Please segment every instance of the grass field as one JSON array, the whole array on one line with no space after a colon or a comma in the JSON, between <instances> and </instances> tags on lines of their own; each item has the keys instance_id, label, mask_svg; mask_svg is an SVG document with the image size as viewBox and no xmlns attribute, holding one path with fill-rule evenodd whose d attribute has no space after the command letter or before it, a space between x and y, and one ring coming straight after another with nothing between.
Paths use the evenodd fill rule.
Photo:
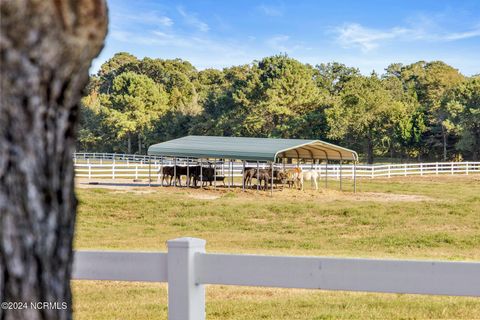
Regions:
<instances>
[{"instance_id":1,"label":"grass field","mask_svg":"<svg viewBox=\"0 0 480 320\"><path fill-rule=\"evenodd\" d=\"M480 175L359 180L359 194L329 190L300 192L292 190L277 191L272 198L266 193L219 190L193 190L169 188L142 188L76 189L80 202L75 245L77 249L166 250L165 241L176 237L192 236L206 239L208 252L258 253L288 255L306 255L443 259L450 260L480 260ZM455 319L480 319L480 299L471 298L317 291L216 286L208 286L207 291L207 319L214 319L405 319L416 318ZM158 284L80 281L73 281L76 319L166 319L166 286Z\"/></svg>"}]
</instances>

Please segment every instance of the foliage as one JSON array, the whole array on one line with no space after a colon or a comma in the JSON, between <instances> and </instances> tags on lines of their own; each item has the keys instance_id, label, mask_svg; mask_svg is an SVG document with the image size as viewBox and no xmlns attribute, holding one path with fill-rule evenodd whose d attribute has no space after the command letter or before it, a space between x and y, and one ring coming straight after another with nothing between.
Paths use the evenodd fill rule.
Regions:
<instances>
[{"instance_id":1,"label":"foliage","mask_svg":"<svg viewBox=\"0 0 480 320\"><path fill-rule=\"evenodd\" d=\"M451 92L444 100L444 109L449 113L449 118L445 120L445 125L451 131L458 132L460 138L457 144L458 149L464 151L467 155L471 154L474 160L480 160L480 77L475 77L455 88Z\"/></svg>"},{"instance_id":2,"label":"foliage","mask_svg":"<svg viewBox=\"0 0 480 320\"><path fill-rule=\"evenodd\" d=\"M329 137L337 140L349 136L362 146L367 156L368 163L373 163L373 155L374 149L382 150L386 143L388 146L395 126L400 123L406 116L406 108L403 102L395 99L390 91L387 90L381 80L375 74L369 77L357 76L354 81L348 81L340 94L340 103L334 105L326 110L327 122L330 128Z\"/></svg>"},{"instance_id":3,"label":"foliage","mask_svg":"<svg viewBox=\"0 0 480 320\"><path fill-rule=\"evenodd\" d=\"M126 137L129 139L128 152L131 152L130 147L130 139L133 134L139 135L139 140L141 134L146 131L152 129L153 125L153 121L158 119L166 109L166 96L161 87L148 77L131 72L124 72L118 76L113 80L112 91L109 95L103 94L99 97L100 105L100 112L103 114L105 123L114 130L118 139L122 139ZM139 141L139 149L141 145Z\"/></svg>"},{"instance_id":4,"label":"foliage","mask_svg":"<svg viewBox=\"0 0 480 320\"><path fill-rule=\"evenodd\" d=\"M78 150L93 151L127 152L128 145L142 153L142 144L148 145L190 134L321 139L360 151L369 162L375 160L373 156L425 160L445 160L457 158L478 159L478 77L466 78L452 67L440 61L427 62L421 61L408 65L394 63L387 67L383 75L362 76L358 69L335 62L311 66L284 55L271 56L247 65L234 66L221 70L209 69L198 71L191 63L178 59L169 60L145 58L140 60L128 53L120 52L102 65L98 73L92 77L81 107L82 120L77 146Z\"/></svg>"}]
</instances>

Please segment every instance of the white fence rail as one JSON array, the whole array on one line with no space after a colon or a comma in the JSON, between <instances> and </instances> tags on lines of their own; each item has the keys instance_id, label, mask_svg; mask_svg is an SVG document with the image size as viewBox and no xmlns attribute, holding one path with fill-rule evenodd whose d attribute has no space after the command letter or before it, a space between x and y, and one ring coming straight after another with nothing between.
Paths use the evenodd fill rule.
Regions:
<instances>
[{"instance_id":1,"label":"white fence rail","mask_svg":"<svg viewBox=\"0 0 480 320\"><path fill-rule=\"evenodd\" d=\"M387 165L360 165L354 166L350 164L345 165L331 164L301 164L302 169L313 169L319 171L321 177L325 177L337 179L341 178L353 178L356 171L356 177L365 178L374 178L404 176L414 176L449 174L449 175L462 174L480 173L480 162L438 162L432 163L391 164ZM160 179L159 171L162 165L174 165L171 160L161 161L153 158L150 166L148 163L122 162L101 163L97 162L84 162L77 160L75 167L76 176L90 179L99 178L107 178L111 179L128 178L137 179L148 178L150 173L152 179ZM217 175L238 177L242 177L243 164L240 162L220 162L208 164L204 162L203 165L216 167ZM180 166L191 165L197 165L197 162L180 159L175 162ZM247 163L245 166L256 167L257 163ZM259 168L267 168L266 164L259 164ZM280 169L284 167L280 164L275 164L276 168ZM293 167L297 165L285 165L286 168Z\"/></svg>"},{"instance_id":2,"label":"white fence rail","mask_svg":"<svg viewBox=\"0 0 480 320\"><path fill-rule=\"evenodd\" d=\"M212 254L205 253L205 240L190 238L181 238L168 241L168 253L88 251L76 251L73 272L73 279L133 281L168 282L168 312L170 320L205 320L205 284L213 284L337 290L463 296L480 296L480 262L419 261L313 257Z\"/></svg>"},{"instance_id":3,"label":"white fence rail","mask_svg":"<svg viewBox=\"0 0 480 320\"><path fill-rule=\"evenodd\" d=\"M160 160L162 157L142 155L128 154L106 153L74 153L73 157L75 161L92 162L92 163L96 162L100 163L107 162L120 162L147 163L149 158L152 159L156 159Z\"/></svg>"}]
</instances>

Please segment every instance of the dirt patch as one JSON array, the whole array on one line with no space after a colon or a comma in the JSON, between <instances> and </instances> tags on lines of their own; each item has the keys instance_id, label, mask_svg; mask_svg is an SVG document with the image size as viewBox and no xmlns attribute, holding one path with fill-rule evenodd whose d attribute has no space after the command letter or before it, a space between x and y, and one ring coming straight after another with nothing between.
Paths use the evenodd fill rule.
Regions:
<instances>
[{"instance_id":1,"label":"dirt patch","mask_svg":"<svg viewBox=\"0 0 480 320\"><path fill-rule=\"evenodd\" d=\"M76 188L89 189L104 189L115 190L115 193L122 193L131 192L139 194L146 194L156 192L148 187L148 183L136 182L132 182L132 180L128 180L124 179L120 180L100 180L90 181L82 179L76 179Z\"/></svg>"},{"instance_id":2,"label":"dirt patch","mask_svg":"<svg viewBox=\"0 0 480 320\"><path fill-rule=\"evenodd\" d=\"M146 190L140 189L134 188L136 189L117 190L113 193L126 193L143 194L150 194L155 192L152 190Z\"/></svg>"},{"instance_id":3,"label":"dirt patch","mask_svg":"<svg viewBox=\"0 0 480 320\"><path fill-rule=\"evenodd\" d=\"M435 199L427 196L419 195L409 195L403 194L385 193L363 192L362 193L352 194L348 197L350 200L361 201L366 201L389 202L412 202L427 201L431 201Z\"/></svg>"},{"instance_id":4,"label":"dirt patch","mask_svg":"<svg viewBox=\"0 0 480 320\"><path fill-rule=\"evenodd\" d=\"M210 194L206 193L204 194L197 193L193 194L188 194L187 196L190 198L202 200L214 200L220 198L220 196L215 194Z\"/></svg>"},{"instance_id":5,"label":"dirt patch","mask_svg":"<svg viewBox=\"0 0 480 320\"><path fill-rule=\"evenodd\" d=\"M136 182L127 179L109 180L96 180L94 185L85 179L77 179L76 184L76 188L85 188L106 189L115 190L115 193L125 193L129 192L139 194L149 194L159 192L168 194L182 192L186 197L199 200L215 200L220 198L229 197L248 199L270 198L270 191L258 191L254 189L248 189L243 192L241 187L232 188L230 189L222 187L215 189L211 188L203 189L193 189L169 187L162 187L154 182L149 188L148 181ZM434 199L430 197L421 195L404 194L373 192L343 192L331 189L309 190L302 191L298 190L285 188L286 189L275 189L273 193L273 198L278 197L298 200L321 201L362 201L385 202L410 202L433 201Z\"/></svg>"}]
</instances>

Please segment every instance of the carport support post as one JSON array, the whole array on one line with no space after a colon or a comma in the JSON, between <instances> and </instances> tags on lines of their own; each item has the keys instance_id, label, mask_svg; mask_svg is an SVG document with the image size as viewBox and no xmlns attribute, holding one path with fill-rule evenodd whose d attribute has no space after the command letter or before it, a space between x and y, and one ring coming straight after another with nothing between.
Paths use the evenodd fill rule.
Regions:
<instances>
[{"instance_id":1,"label":"carport support post","mask_svg":"<svg viewBox=\"0 0 480 320\"><path fill-rule=\"evenodd\" d=\"M245 189L245 160L242 161L243 165L242 181L242 190L244 193Z\"/></svg>"},{"instance_id":2,"label":"carport support post","mask_svg":"<svg viewBox=\"0 0 480 320\"><path fill-rule=\"evenodd\" d=\"M273 190L274 174L274 162L271 162L271 196L273 196Z\"/></svg>"},{"instance_id":3,"label":"carport support post","mask_svg":"<svg viewBox=\"0 0 480 320\"><path fill-rule=\"evenodd\" d=\"M233 189L235 187L234 180L233 171L234 161L231 159L230 158L231 164L231 185Z\"/></svg>"},{"instance_id":4,"label":"carport support post","mask_svg":"<svg viewBox=\"0 0 480 320\"><path fill-rule=\"evenodd\" d=\"M227 182L228 182L228 189L230 189L230 164L231 160L229 158L227 170L228 174ZM227 174L226 176L223 172L223 176L226 177L227 177ZM224 163L226 160L227 159L224 159ZM223 169L223 165L222 163L222 167Z\"/></svg>"},{"instance_id":5,"label":"carport support post","mask_svg":"<svg viewBox=\"0 0 480 320\"><path fill-rule=\"evenodd\" d=\"M213 176L214 182L214 190L216 190L216 178L217 174L216 176L217 163L217 159L215 157L214 162L214 178Z\"/></svg>"},{"instance_id":6,"label":"carport support post","mask_svg":"<svg viewBox=\"0 0 480 320\"><path fill-rule=\"evenodd\" d=\"M327 179L328 181L328 158L325 163L325 188L327 188L328 184Z\"/></svg>"},{"instance_id":7,"label":"carport support post","mask_svg":"<svg viewBox=\"0 0 480 320\"><path fill-rule=\"evenodd\" d=\"M174 187L176 187L177 186L176 181L177 176L176 175L176 170L177 168L176 163L177 159L178 158L174 157Z\"/></svg>"},{"instance_id":8,"label":"carport support post","mask_svg":"<svg viewBox=\"0 0 480 320\"><path fill-rule=\"evenodd\" d=\"M256 177L257 181L257 192L259 189L259 161L257 161Z\"/></svg>"},{"instance_id":9,"label":"carport support post","mask_svg":"<svg viewBox=\"0 0 480 320\"><path fill-rule=\"evenodd\" d=\"M190 186L190 177L189 172L190 174L189 168L190 166L189 159L187 156L187 179L186 184L188 189Z\"/></svg>"},{"instance_id":10,"label":"carport support post","mask_svg":"<svg viewBox=\"0 0 480 320\"><path fill-rule=\"evenodd\" d=\"M342 187L342 160L340 160L339 167L339 174L340 184L340 188L341 192L343 190Z\"/></svg>"},{"instance_id":11,"label":"carport support post","mask_svg":"<svg viewBox=\"0 0 480 320\"><path fill-rule=\"evenodd\" d=\"M149 155L148 159L149 169L149 187L151 187L151 158Z\"/></svg>"},{"instance_id":12,"label":"carport support post","mask_svg":"<svg viewBox=\"0 0 480 320\"><path fill-rule=\"evenodd\" d=\"M194 238L181 238L167 241L168 250L167 257L168 298L168 320L205 320L205 285L196 283L195 274L195 255L205 253L205 240Z\"/></svg>"},{"instance_id":13,"label":"carport support post","mask_svg":"<svg viewBox=\"0 0 480 320\"><path fill-rule=\"evenodd\" d=\"M203 161L204 160L200 159L200 180L201 184L200 188L203 188Z\"/></svg>"},{"instance_id":14,"label":"carport support post","mask_svg":"<svg viewBox=\"0 0 480 320\"><path fill-rule=\"evenodd\" d=\"M165 157L161 156L161 160L159 161L161 161L160 165L159 176L158 176L159 178L161 174L162 178L160 186L164 187L163 186L163 182L164 178L163 171L163 164L164 158Z\"/></svg>"},{"instance_id":15,"label":"carport support post","mask_svg":"<svg viewBox=\"0 0 480 320\"><path fill-rule=\"evenodd\" d=\"M356 161L354 161L353 164L353 172L354 174L353 173L354 189L354 193L356 193Z\"/></svg>"},{"instance_id":16,"label":"carport support post","mask_svg":"<svg viewBox=\"0 0 480 320\"><path fill-rule=\"evenodd\" d=\"M232 159L229 159L229 165L228 172L229 170L228 188L230 189L231 185L233 188L233 172Z\"/></svg>"}]
</instances>

